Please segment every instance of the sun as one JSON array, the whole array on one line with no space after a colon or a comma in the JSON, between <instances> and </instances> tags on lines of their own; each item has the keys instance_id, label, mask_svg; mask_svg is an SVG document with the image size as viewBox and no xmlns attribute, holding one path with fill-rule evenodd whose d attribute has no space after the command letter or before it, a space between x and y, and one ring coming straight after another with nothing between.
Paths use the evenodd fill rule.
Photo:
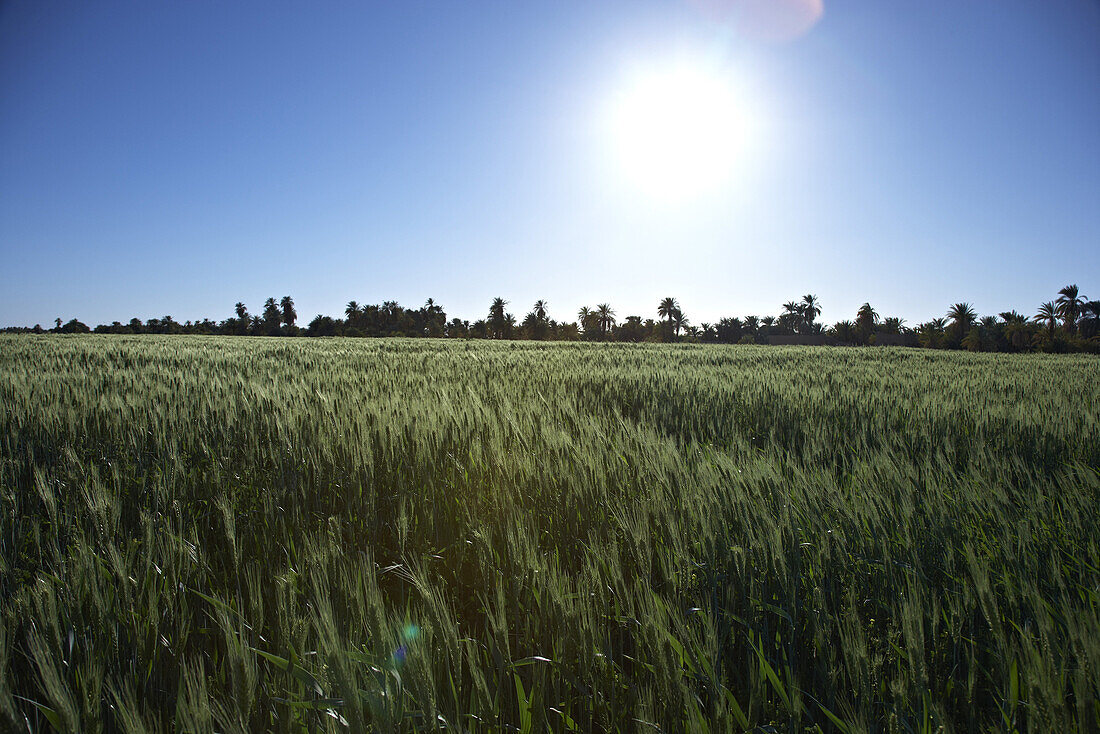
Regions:
<instances>
[{"instance_id":1,"label":"sun","mask_svg":"<svg viewBox=\"0 0 1100 734\"><path fill-rule=\"evenodd\" d=\"M606 137L620 175L632 186L657 200L675 202L692 199L721 187L734 177L750 148L753 127L748 101L728 72L701 64L680 63L661 69L644 71L631 77L611 99L605 121Z\"/></svg>"}]
</instances>

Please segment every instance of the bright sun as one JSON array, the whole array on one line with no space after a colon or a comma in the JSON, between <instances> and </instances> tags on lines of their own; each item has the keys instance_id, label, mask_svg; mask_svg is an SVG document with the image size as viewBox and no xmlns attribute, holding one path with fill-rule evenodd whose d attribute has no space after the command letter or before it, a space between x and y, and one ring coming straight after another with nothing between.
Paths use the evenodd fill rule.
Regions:
<instances>
[{"instance_id":1,"label":"bright sun","mask_svg":"<svg viewBox=\"0 0 1100 734\"><path fill-rule=\"evenodd\" d=\"M682 202L712 191L726 183L737 170L749 144L750 122L745 102L728 75L700 64L682 64L663 69L639 74L613 98L606 121L608 137L622 175L634 186L655 199L666 202Z\"/></svg>"}]
</instances>

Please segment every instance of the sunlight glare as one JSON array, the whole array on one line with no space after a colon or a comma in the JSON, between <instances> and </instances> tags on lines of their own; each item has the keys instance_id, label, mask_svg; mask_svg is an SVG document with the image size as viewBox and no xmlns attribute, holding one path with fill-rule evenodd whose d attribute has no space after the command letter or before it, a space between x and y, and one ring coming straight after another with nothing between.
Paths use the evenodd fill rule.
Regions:
<instances>
[{"instance_id":1,"label":"sunlight glare","mask_svg":"<svg viewBox=\"0 0 1100 734\"><path fill-rule=\"evenodd\" d=\"M607 119L607 135L621 175L633 186L659 201L675 203L696 197L719 188L735 173L749 143L750 127L745 100L735 87L729 74L702 64L681 64L637 74L611 102Z\"/></svg>"}]
</instances>

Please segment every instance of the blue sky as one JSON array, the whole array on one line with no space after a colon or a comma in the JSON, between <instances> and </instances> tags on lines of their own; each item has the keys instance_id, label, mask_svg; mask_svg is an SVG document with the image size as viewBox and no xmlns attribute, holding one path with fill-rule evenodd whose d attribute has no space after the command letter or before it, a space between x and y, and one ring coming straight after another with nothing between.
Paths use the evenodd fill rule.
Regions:
<instances>
[{"instance_id":1,"label":"blue sky","mask_svg":"<svg viewBox=\"0 0 1100 734\"><path fill-rule=\"evenodd\" d=\"M1029 312L1073 281L1090 297L1100 297L1100 4L1092 0L978 0L865 2L826 0L820 21L801 37L775 42L748 35L683 0L511 2L82 2L7 0L0 16L0 324L48 324L57 316L96 323L171 315L178 320L228 317L239 299L256 312L267 296L293 295L303 323L317 313L340 314L346 301L420 303L433 297L453 316L483 318L492 297L502 295L519 318L541 297L556 319L573 319L579 306L610 302L619 315L655 316L658 299L675 295L694 324L726 315L777 314L783 302L813 292L822 300L824 321L851 318L862 301L916 324L965 299L985 315L1014 307ZM616 137L599 120L634 71L698 58L733 81L765 134L721 186L675 206L636 189L608 155Z\"/></svg>"}]
</instances>

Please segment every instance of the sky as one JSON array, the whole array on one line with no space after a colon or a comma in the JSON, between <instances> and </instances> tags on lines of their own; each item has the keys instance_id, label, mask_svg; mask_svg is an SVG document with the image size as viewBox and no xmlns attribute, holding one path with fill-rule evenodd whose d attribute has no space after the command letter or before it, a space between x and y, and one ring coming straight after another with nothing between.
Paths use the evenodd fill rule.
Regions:
<instances>
[{"instance_id":1,"label":"sky","mask_svg":"<svg viewBox=\"0 0 1100 734\"><path fill-rule=\"evenodd\" d=\"M798 23L766 22L749 6L766 0L600 0L421 2L6 0L0 3L0 325L51 325L55 317L95 324L133 318L225 319L239 300L257 313L267 297L293 296L303 325L316 314L341 315L348 300L416 306L433 297L452 317L483 318L493 297L502 296L519 320L540 297L554 319L574 320L579 306L609 302L618 314L656 318L658 300L673 295L695 325L725 316L778 315L784 302L816 293L827 323L853 317L862 302L913 325L968 300L983 315L1015 308L1029 314L1067 283L1100 298L1100 3L1096 0L785 0ZM669 172L693 143L692 167Z\"/></svg>"}]
</instances>

